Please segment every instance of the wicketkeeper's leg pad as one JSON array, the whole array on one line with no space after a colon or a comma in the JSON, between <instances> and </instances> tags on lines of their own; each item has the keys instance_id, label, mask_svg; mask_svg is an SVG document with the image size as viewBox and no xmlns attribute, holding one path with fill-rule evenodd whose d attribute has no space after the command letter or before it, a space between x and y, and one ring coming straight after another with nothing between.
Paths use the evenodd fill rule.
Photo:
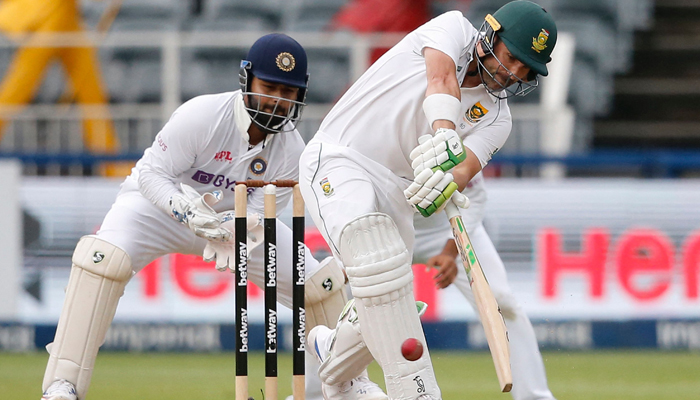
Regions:
<instances>
[{"instance_id":1,"label":"wicketkeeper's leg pad","mask_svg":"<svg viewBox=\"0 0 700 400\"><path fill-rule=\"evenodd\" d=\"M133 274L132 265L128 254L121 249L95 236L90 235L82 237L73 254L71 271L64 304L53 343L47 346L50 355L43 382L44 391L53 382L59 379L65 379L74 384L76 388L78 399L85 400L98 350L104 341L106 333L114 317L119 299L123 294L125 286Z\"/></svg>"},{"instance_id":2,"label":"wicketkeeper's leg pad","mask_svg":"<svg viewBox=\"0 0 700 400\"><path fill-rule=\"evenodd\" d=\"M411 257L394 221L387 214L373 213L358 217L345 226L340 236L340 252L355 300L362 336L367 347L384 372L388 396L392 399L415 399L422 395L427 395L438 400L441 396L435 377L413 294L413 276L411 268ZM407 338L415 338L424 345L424 353L417 361L408 361L401 355L401 345Z\"/></svg>"},{"instance_id":3,"label":"wicketkeeper's leg pad","mask_svg":"<svg viewBox=\"0 0 700 400\"><path fill-rule=\"evenodd\" d=\"M348 300L345 288L345 276L342 270L333 257L329 257L321 261L319 268L311 277L306 280L305 287L306 328L307 336L312 328L318 325L323 325L334 328L343 309Z\"/></svg>"}]
</instances>

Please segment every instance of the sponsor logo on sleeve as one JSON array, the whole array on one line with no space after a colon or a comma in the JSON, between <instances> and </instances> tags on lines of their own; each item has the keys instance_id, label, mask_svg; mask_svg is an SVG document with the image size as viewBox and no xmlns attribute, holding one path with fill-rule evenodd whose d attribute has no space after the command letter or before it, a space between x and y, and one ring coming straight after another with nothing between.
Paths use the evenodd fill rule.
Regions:
<instances>
[{"instance_id":1,"label":"sponsor logo on sleeve","mask_svg":"<svg viewBox=\"0 0 700 400\"><path fill-rule=\"evenodd\" d=\"M231 152L229 151L220 151L216 153L214 157L214 161L227 161L228 163L232 163L232 159Z\"/></svg>"},{"instance_id":2,"label":"sponsor logo on sleeve","mask_svg":"<svg viewBox=\"0 0 700 400\"><path fill-rule=\"evenodd\" d=\"M199 170L198 169L192 177L193 180L200 183L204 184L208 184L213 181L214 175L215 174L212 174Z\"/></svg>"},{"instance_id":3,"label":"sponsor logo on sleeve","mask_svg":"<svg viewBox=\"0 0 700 400\"><path fill-rule=\"evenodd\" d=\"M162 151L166 151L168 147L167 145L162 138L161 135L158 135L157 138L157 142L160 147Z\"/></svg>"}]
</instances>

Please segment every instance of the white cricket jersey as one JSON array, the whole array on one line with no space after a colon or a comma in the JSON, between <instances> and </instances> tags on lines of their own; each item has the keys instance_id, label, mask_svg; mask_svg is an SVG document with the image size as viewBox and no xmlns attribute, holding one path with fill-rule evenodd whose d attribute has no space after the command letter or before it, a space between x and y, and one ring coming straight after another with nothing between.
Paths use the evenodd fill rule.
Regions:
<instances>
[{"instance_id":1,"label":"white cricket jersey","mask_svg":"<svg viewBox=\"0 0 700 400\"><path fill-rule=\"evenodd\" d=\"M234 182L249 179L269 181L287 179L298 180L298 161L305 144L297 130L268 135L264 141L249 149L249 137L247 131L251 121L244 107L241 92L239 91L200 96L185 103L177 109L156 137L152 146L147 149L123 184L119 194L138 191L161 209L170 213L169 198L180 190L179 184L184 183L191 186L201 194L218 190L223 191L223 199L213 207L218 212L234 209ZM263 190L249 188L248 212L263 213ZM278 213L283 211L291 196L291 188L277 188L277 207Z\"/></svg>"},{"instance_id":2,"label":"white cricket jersey","mask_svg":"<svg viewBox=\"0 0 700 400\"><path fill-rule=\"evenodd\" d=\"M433 133L422 108L427 86L426 68L422 50L427 47L434 48L450 56L455 61L457 78L461 85L465 76L477 39L477 31L459 11L453 11L438 16L409 34L372 65L351 87L332 109L322 123L316 136L318 140L347 147L381 164L401 177L414 180L409 154L418 144L418 136ZM476 154L482 166L486 165L496 151L501 148L510 133L511 123L510 113L505 100L490 95L480 84L477 88L465 88L461 90L463 114L456 129L466 146Z\"/></svg>"}]
</instances>

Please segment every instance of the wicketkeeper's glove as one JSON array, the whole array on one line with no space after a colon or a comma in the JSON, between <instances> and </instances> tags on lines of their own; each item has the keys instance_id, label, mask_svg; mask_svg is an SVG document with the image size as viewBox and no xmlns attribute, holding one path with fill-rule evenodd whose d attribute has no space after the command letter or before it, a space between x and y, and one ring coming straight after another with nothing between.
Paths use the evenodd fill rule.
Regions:
<instances>
[{"instance_id":1,"label":"wicketkeeper's glove","mask_svg":"<svg viewBox=\"0 0 700 400\"><path fill-rule=\"evenodd\" d=\"M219 214L221 223L220 227L230 232L231 236L227 241L209 241L205 247L203 254L203 259L208 262L216 261L216 269L222 272L229 270L235 272L234 260L237 251L235 237L235 216L234 211L230 211ZM261 215L256 213L248 213L246 222L247 240L247 245L246 250L249 255L251 251L262 243L264 239L264 229Z\"/></svg>"},{"instance_id":2,"label":"wicketkeeper's glove","mask_svg":"<svg viewBox=\"0 0 700 400\"><path fill-rule=\"evenodd\" d=\"M169 203L171 210L171 217L184 224L190 228L196 235L211 241L225 241L231 238L231 232L221 226L220 217L211 207L223 198L222 192L217 190L211 193L206 193L202 196L194 189L188 185L181 183L182 193L176 193L170 198Z\"/></svg>"}]
</instances>

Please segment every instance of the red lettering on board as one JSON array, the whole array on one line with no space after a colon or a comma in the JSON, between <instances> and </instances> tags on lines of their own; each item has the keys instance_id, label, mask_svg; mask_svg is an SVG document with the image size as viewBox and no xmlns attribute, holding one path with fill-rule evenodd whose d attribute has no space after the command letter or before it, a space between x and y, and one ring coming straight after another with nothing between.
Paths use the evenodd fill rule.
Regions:
<instances>
[{"instance_id":1,"label":"red lettering on board","mask_svg":"<svg viewBox=\"0 0 700 400\"><path fill-rule=\"evenodd\" d=\"M696 231L688 237L683 247L683 274L685 282L685 294L690 299L698 299L698 278L700 266L700 231Z\"/></svg>"},{"instance_id":2,"label":"red lettering on board","mask_svg":"<svg viewBox=\"0 0 700 400\"><path fill-rule=\"evenodd\" d=\"M586 276L589 282L589 293L594 298L602 298L604 289L604 277L606 257L609 239L608 233L602 229L589 229L584 234L580 253L562 251L561 234L555 229L545 229L540 233L539 246L540 265L543 278L543 297L552 299L557 293L558 282L562 275L574 273Z\"/></svg>"},{"instance_id":3,"label":"red lettering on board","mask_svg":"<svg viewBox=\"0 0 700 400\"><path fill-rule=\"evenodd\" d=\"M637 229L625 233L618 241L615 259L617 263L617 276L621 285L629 295L638 300L646 301L653 300L663 295L668 289L671 283L671 274L674 262L674 249L669 239L662 233L656 230L646 229ZM646 289L635 283L635 278L642 275L649 279L654 278L651 283L646 283Z\"/></svg>"}]
</instances>

